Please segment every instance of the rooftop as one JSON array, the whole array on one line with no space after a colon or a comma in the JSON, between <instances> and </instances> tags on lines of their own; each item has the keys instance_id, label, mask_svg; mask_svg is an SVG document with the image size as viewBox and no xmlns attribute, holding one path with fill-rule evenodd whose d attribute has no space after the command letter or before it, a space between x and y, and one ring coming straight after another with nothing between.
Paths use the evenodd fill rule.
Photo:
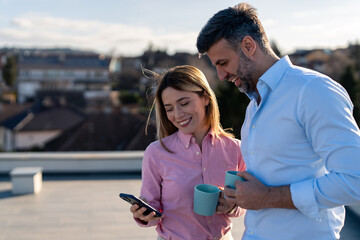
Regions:
<instances>
[{"instance_id":1,"label":"rooftop","mask_svg":"<svg viewBox=\"0 0 360 240\"><path fill-rule=\"evenodd\" d=\"M27 54L19 55L18 63L20 68L28 68L32 69L39 68L49 68L56 69L54 68L69 69L75 69L79 68L88 69L107 69L109 66L110 58L97 54L85 53L44 53L40 54L32 53Z\"/></svg>"},{"instance_id":2,"label":"rooftop","mask_svg":"<svg viewBox=\"0 0 360 240\"><path fill-rule=\"evenodd\" d=\"M55 153L1 153L0 163L0 240L55 240L59 239L74 240L82 239L91 240L99 239L103 240L122 239L141 240L156 239L157 234L154 228L140 228L133 220L129 209L130 205L119 198L119 193L123 192L138 195L141 187L141 172L142 151L121 151L117 152ZM41 166L43 170L43 182L41 192L37 195L12 195L12 186L9 174L10 170L20 166ZM341 240L360 240L360 205L347 207L345 226L341 233ZM233 218L233 235L235 240L240 239L244 230L244 217Z\"/></svg>"},{"instance_id":3,"label":"rooftop","mask_svg":"<svg viewBox=\"0 0 360 240\"><path fill-rule=\"evenodd\" d=\"M0 240L12 240L65 239L69 240L88 239L114 240L124 239L139 240L156 239L157 234L155 228L140 228L133 220L129 209L130 205L118 197L119 193L124 192L139 195L141 183L140 174L120 173L122 174L110 174L44 175L42 190L38 195L11 195L11 182L8 176L0 176ZM233 234L236 239L240 239L243 231L243 216L234 220L234 229Z\"/></svg>"}]
</instances>

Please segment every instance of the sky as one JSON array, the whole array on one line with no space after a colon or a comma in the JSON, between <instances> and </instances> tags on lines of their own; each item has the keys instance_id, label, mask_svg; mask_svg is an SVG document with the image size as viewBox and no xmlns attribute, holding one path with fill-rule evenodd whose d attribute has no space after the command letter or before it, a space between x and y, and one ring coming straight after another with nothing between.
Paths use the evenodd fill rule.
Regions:
<instances>
[{"instance_id":1,"label":"sky","mask_svg":"<svg viewBox=\"0 0 360 240\"><path fill-rule=\"evenodd\" d=\"M83 50L89 50L101 53L128 56L134 56L139 55L152 44L155 49L165 50L169 53L180 52L196 53L196 39L199 32L210 17L220 10L236 5L240 1L225 0L79 0L0 0L0 47L19 47L28 48L33 47L42 48L65 47ZM275 42L283 54L291 53L297 49L330 48L332 49L346 47L351 43L360 42L360 0L303 0L299 1L291 0L248 0L247 2L255 7L269 39Z\"/></svg>"}]
</instances>

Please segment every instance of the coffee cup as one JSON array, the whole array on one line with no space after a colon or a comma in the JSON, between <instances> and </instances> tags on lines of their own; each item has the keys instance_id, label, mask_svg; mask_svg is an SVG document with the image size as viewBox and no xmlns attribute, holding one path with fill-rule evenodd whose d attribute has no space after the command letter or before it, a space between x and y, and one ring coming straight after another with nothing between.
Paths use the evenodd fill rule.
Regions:
<instances>
[{"instance_id":1,"label":"coffee cup","mask_svg":"<svg viewBox=\"0 0 360 240\"><path fill-rule=\"evenodd\" d=\"M235 182L239 180L240 181L246 181L243 178L237 175L238 171L226 171L225 178L225 186L227 186L234 189L236 188L235 186Z\"/></svg>"},{"instance_id":2,"label":"coffee cup","mask_svg":"<svg viewBox=\"0 0 360 240\"><path fill-rule=\"evenodd\" d=\"M210 216L214 214L215 214L218 203L218 200L221 190L217 187L213 185L205 184L200 184L195 186L194 191L194 212L200 215L206 216Z\"/></svg>"}]
</instances>

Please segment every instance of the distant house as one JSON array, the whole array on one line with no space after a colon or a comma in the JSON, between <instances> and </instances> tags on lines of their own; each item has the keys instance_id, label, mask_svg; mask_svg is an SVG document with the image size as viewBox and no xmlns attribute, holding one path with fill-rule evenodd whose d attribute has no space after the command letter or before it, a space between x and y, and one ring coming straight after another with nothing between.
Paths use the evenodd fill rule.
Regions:
<instances>
[{"instance_id":1,"label":"distant house","mask_svg":"<svg viewBox=\"0 0 360 240\"><path fill-rule=\"evenodd\" d=\"M331 50L325 49L316 49L312 51L306 56L310 68L320 72L324 73L326 69L326 65L330 59L332 52Z\"/></svg>"},{"instance_id":2,"label":"distant house","mask_svg":"<svg viewBox=\"0 0 360 240\"><path fill-rule=\"evenodd\" d=\"M298 50L291 54L289 56L293 63L293 64L308 68L324 73L327 71L326 67L333 53L333 51L329 49L314 49L312 50Z\"/></svg>"},{"instance_id":3,"label":"distant house","mask_svg":"<svg viewBox=\"0 0 360 240\"><path fill-rule=\"evenodd\" d=\"M3 136L3 147L5 151L22 151L36 149L42 149L46 143L62 134L65 131L81 124L86 119L86 115L75 108L67 106L45 106L40 104L36 104L31 107L24 110L11 117L6 119L0 123Z\"/></svg>"},{"instance_id":4,"label":"distant house","mask_svg":"<svg viewBox=\"0 0 360 240\"><path fill-rule=\"evenodd\" d=\"M83 93L86 101L105 99L109 99L111 87L109 76L109 68L111 59L102 55L91 53L82 53L50 52L41 51L37 52L25 52L18 55L18 76L17 80L18 102L21 103L34 100L38 91L77 91Z\"/></svg>"},{"instance_id":5,"label":"distant house","mask_svg":"<svg viewBox=\"0 0 360 240\"><path fill-rule=\"evenodd\" d=\"M3 151L13 151L16 149L15 142L15 138L12 129L11 129L7 127L2 123L4 123L9 119L11 119L25 111L31 108L32 104L6 104L0 103L0 150Z\"/></svg>"},{"instance_id":6,"label":"distant house","mask_svg":"<svg viewBox=\"0 0 360 240\"><path fill-rule=\"evenodd\" d=\"M98 151L131 150L144 150L149 144L155 140L156 128L153 123L149 124L147 135L145 133L147 118L138 114L134 114L126 111L113 111L110 113L93 113L78 127L70 129L46 144L44 148L45 151Z\"/></svg>"},{"instance_id":7,"label":"distant house","mask_svg":"<svg viewBox=\"0 0 360 240\"><path fill-rule=\"evenodd\" d=\"M40 104L0 104L0 151L89 151L144 150L148 145L155 140L156 128L154 123L150 123L147 130L148 135L144 133L147 121L147 117L123 108L116 109L110 112L101 112L86 114L74 107L66 105L56 104L49 104L52 102L44 101Z\"/></svg>"}]
</instances>

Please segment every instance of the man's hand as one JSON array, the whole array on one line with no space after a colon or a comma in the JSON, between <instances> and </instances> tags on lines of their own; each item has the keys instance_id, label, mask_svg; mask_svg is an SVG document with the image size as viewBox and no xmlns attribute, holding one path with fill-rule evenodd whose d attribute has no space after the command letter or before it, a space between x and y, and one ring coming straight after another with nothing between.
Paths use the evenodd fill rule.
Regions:
<instances>
[{"instance_id":1,"label":"man's hand","mask_svg":"<svg viewBox=\"0 0 360 240\"><path fill-rule=\"evenodd\" d=\"M285 186L271 187L265 185L250 173L246 171L240 172L237 175L245 179L247 181L236 181L235 185L237 189L232 189L226 186L224 191L226 196L226 200L229 205L235 204L243 208L252 210L256 210L266 208L284 208L295 209L291 198L290 185Z\"/></svg>"}]
</instances>

